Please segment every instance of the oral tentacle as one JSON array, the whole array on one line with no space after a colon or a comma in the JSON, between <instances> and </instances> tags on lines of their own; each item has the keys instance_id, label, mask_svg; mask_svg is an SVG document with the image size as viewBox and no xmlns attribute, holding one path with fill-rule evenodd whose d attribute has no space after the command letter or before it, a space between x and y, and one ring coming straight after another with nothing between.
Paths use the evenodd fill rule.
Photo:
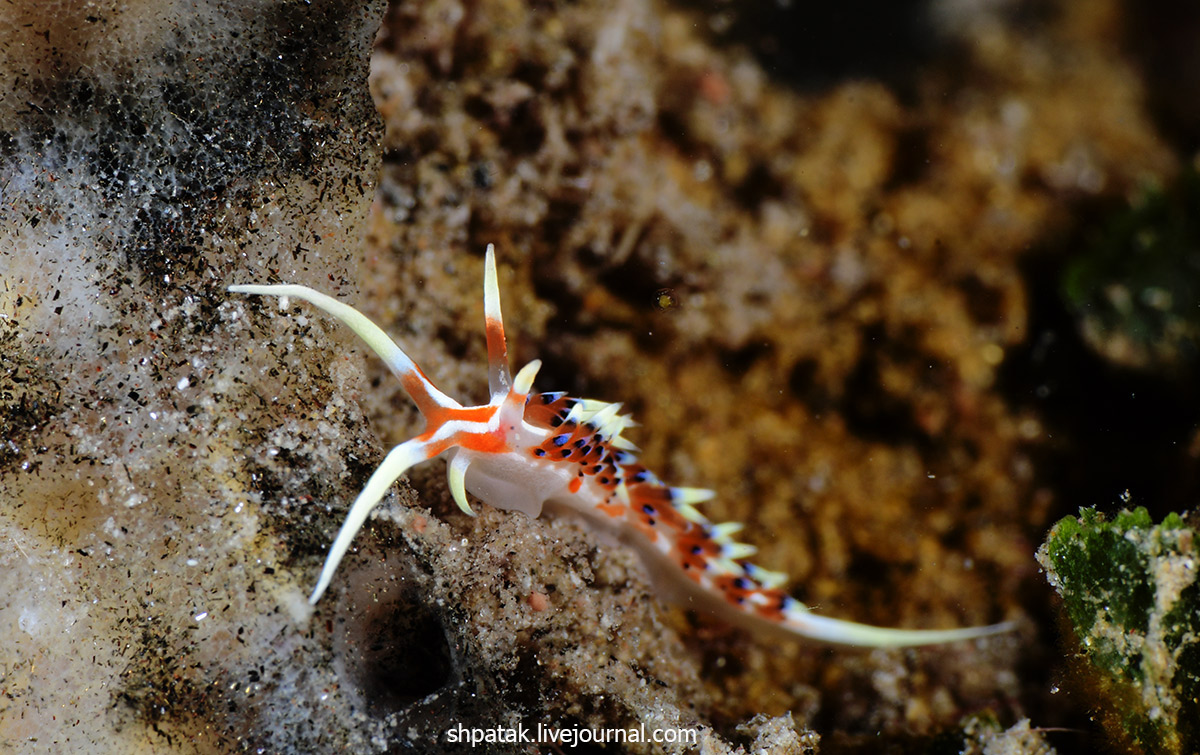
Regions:
<instances>
[{"instance_id":1,"label":"oral tentacle","mask_svg":"<svg viewBox=\"0 0 1200 755\"><path fill-rule=\"evenodd\" d=\"M310 303L344 323L376 353L400 379L404 387L420 411L426 415L437 409L461 408L459 403L440 391L394 341L378 326L357 310L331 297L302 285L280 284L276 285L230 285L227 290L234 293L298 298Z\"/></svg>"},{"instance_id":2,"label":"oral tentacle","mask_svg":"<svg viewBox=\"0 0 1200 755\"><path fill-rule=\"evenodd\" d=\"M342 559L373 508L380 502L391 486L403 473L416 464L431 458L427 444L416 439L411 439L393 448L373 473L365 486L354 501L331 547L316 586L309 599L309 603L315 605L329 585Z\"/></svg>"}]
</instances>

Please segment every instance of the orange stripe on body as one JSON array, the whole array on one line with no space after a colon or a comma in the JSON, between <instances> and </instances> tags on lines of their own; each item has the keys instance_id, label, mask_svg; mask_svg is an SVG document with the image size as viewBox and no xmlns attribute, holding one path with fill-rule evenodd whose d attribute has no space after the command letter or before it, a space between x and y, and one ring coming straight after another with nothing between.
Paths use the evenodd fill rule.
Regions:
<instances>
[{"instance_id":1,"label":"orange stripe on body","mask_svg":"<svg viewBox=\"0 0 1200 755\"><path fill-rule=\"evenodd\" d=\"M490 421L497 411L499 407L487 405L478 407L456 408L446 408L435 405L431 410L423 412L426 423L426 430L417 438L427 441L434 435L441 426L448 422L455 421L460 421L485 424Z\"/></svg>"},{"instance_id":2,"label":"orange stripe on body","mask_svg":"<svg viewBox=\"0 0 1200 755\"><path fill-rule=\"evenodd\" d=\"M484 406L472 407L457 409L442 409L442 414L446 415L444 419L439 419L439 424L452 420L458 420L468 422L486 423L491 419L498 410L497 406L485 405Z\"/></svg>"},{"instance_id":3,"label":"orange stripe on body","mask_svg":"<svg viewBox=\"0 0 1200 755\"><path fill-rule=\"evenodd\" d=\"M435 443L429 443L444 424L454 421L485 424L491 420L500 407L486 406L459 408L446 408L438 406L425 413L426 429L417 439L428 444L428 457L432 458L453 446L457 446L484 453L504 453L512 450L502 430L486 432L460 432Z\"/></svg>"},{"instance_id":4,"label":"orange stripe on body","mask_svg":"<svg viewBox=\"0 0 1200 755\"><path fill-rule=\"evenodd\" d=\"M450 448L456 446L481 453L500 454L510 452L511 448L500 431L486 433L459 433L427 446L427 459L430 459Z\"/></svg>"},{"instance_id":5,"label":"orange stripe on body","mask_svg":"<svg viewBox=\"0 0 1200 755\"><path fill-rule=\"evenodd\" d=\"M459 439L459 446L482 453L503 454L512 450L500 430L491 433L481 434L464 434Z\"/></svg>"}]
</instances>

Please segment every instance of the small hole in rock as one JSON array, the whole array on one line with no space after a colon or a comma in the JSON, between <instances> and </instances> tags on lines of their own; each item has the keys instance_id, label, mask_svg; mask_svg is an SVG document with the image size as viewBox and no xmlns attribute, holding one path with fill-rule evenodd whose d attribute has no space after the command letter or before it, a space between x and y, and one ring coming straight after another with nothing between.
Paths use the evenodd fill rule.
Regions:
<instances>
[{"instance_id":1,"label":"small hole in rock","mask_svg":"<svg viewBox=\"0 0 1200 755\"><path fill-rule=\"evenodd\" d=\"M421 600L422 592L416 583L421 577L381 567L357 571L352 575L354 586L342 601L337 614L345 617L343 629L335 640L335 651L348 681L358 691L371 715L382 716L403 710L452 682L455 675L453 661L444 629L437 614Z\"/></svg>"}]
</instances>

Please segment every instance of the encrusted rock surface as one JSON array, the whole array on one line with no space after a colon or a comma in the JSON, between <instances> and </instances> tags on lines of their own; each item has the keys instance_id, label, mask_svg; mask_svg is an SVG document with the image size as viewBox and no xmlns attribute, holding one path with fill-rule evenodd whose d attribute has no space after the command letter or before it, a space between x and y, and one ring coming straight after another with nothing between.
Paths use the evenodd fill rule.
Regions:
<instances>
[{"instance_id":1,"label":"encrusted rock surface","mask_svg":"<svg viewBox=\"0 0 1200 755\"><path fill-rule=\"evenodd\" d=\"M370 738L330 661L329 630L308 618L305 576L292 568L318 558L333 521L329 506L350 492L376 445L351 397L362 381L356 363L335 357L334 340L303 336L314 352L287 365L254 339L245 310L223 292L231 278L280 273L328 286L354 277L378 156L379 121L365 88L369 47L383 10L379 3L17 3L0 10L5 87L0 96L0 215L0 542L0 750L24 752L233 752L244 748L301 752L364 749Z\"/></svg>"}]
</instances>

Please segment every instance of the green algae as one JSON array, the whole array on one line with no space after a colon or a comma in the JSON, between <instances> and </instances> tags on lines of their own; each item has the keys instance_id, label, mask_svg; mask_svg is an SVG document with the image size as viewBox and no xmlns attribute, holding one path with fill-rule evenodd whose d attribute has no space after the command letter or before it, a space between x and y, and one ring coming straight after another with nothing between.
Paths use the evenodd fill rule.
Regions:
<instances>
[{"instance_id":1,"label":"green algae","mask_svg":"<svg viewBox=\"0 0 1200 755\"><path fill-rule=\"evenodd\" d=\"M1078 517L1065 517L1054 526L1037 556L1062 599L1065 614L1078 640L1086 680L1097 701L1097 712L1110 732L1134 752L1194 753L1200 745L1200 583L1197 579L1198 567L1196 529L1178 514L1170 514L1156 526L1146 509L1123 510L1110 519L1091 508L1082 509Z\"/></svg>"},{"instance_id":2,"label":"green algae","mask_svg":"<svg viewBox=\"0 0 1200 755\"><path fill-rule=\"evenodd\" d=\"M1075 317L1085 341L1108 360L1128 367L1179 370L1195 363L1200 353L1200 272L1200 173L1188 168L1170 187L1148 186L1126 207L1112 214L1098 235L1065 267L1060 287L1063 298Z\"/></svg>"}]
</instances>

